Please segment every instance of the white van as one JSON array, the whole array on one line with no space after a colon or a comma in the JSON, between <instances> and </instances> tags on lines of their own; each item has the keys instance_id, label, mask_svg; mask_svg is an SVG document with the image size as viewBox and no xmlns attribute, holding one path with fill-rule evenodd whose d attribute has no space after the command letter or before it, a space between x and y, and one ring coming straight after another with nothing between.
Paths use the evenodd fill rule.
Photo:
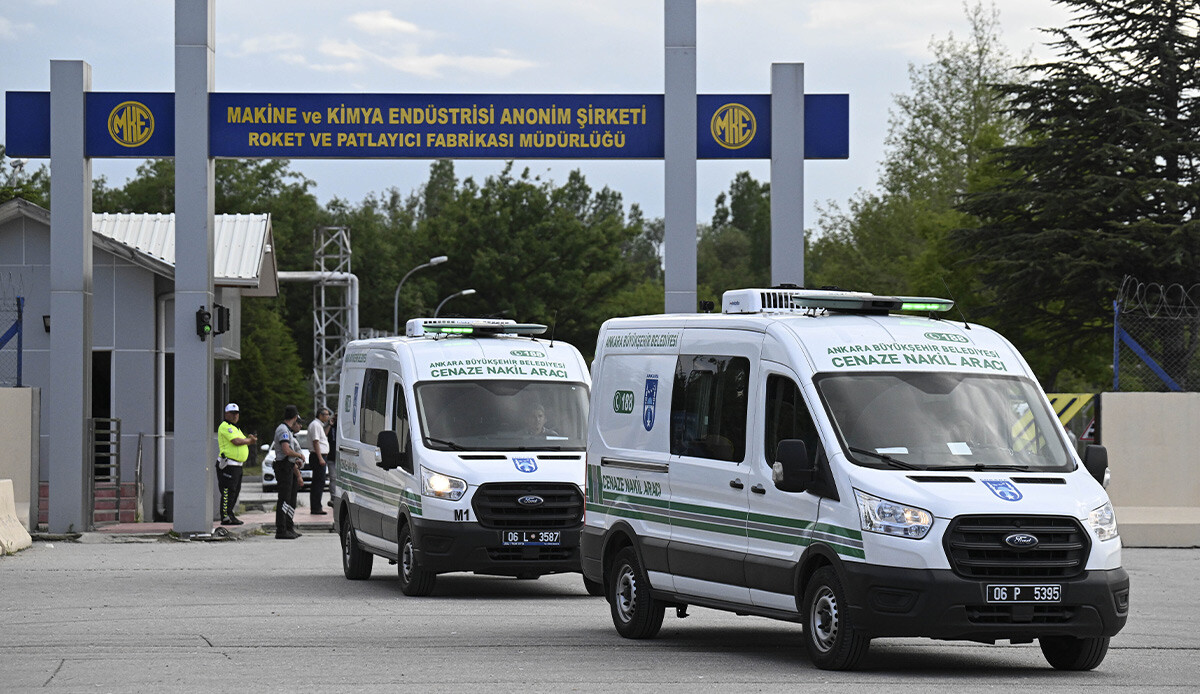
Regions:
<instances>
[{"instance_id":1,"label":"white van","mask_svg":"<svg viewBox=\"0 0 1200 694\"><path fill-rule=\"evenodd\" d=\"M990 329L940 317L953 303L942 299L883 297L863 293L776 288L725 292L722 315L658 315L609 320L601 327L595 361L587 457L587 517L582 539L584 577L602 582L617 632L628 638L650 638L658 632L667 606L682 616L695 605L798 622L804 626L806 648L814 664L823 669L850 669L861 661L872 638L907 636L1026 644L1037 638L1049 664L1062 669L1094 669L1127 619L1129 587L1112 507L1102 485L1108 462L1103 447L1090 446L1081 462L1026 362L1009 342Z\"/></svg>"},{"instance_id":2,"label":"white van","mask_svg":"<svg viewBox=\"0 0 1200 694\"><path fill-rule=\"evenodd\" d=\"M353 341L346 347L340 382L339 429L333 503L347 579L369 579L374 554L397 563L401 588L406 595L429 595L439 573L461 571L532 578L551 573L579 571L578 541L584 513L582 489L590 377L580 353L570 344L531 337L545 332L545 326L486 319L414 319L406 324L406 336Z\"/></svg>"}]
</instances>

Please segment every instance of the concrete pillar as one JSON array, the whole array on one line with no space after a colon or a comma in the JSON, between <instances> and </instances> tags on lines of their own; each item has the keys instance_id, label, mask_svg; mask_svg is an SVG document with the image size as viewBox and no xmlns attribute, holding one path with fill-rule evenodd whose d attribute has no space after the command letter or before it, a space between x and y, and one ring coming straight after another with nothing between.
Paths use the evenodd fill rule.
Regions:
<instances>
[{"instance_id":1,"label":"concrete pillar","mask_svg":"<svg viewBox=\"0 0 1200 694\"><path fill-rule=\"evenodd\" d=\"M50 372L54 375L46 390L45 425L52 434L49 444L49 508L48 525L50 532L79 532L91 529L91 495L94 458L89 435L91 414L93 273L92 206L91 161L85 157L86 95L91 86L91 65L81 61L51 61L51 223Z\"/></svg>"},{"instance_id":2,"label":"concrete pillar","mask_svg":"<svg viewBox=\"0 0 1200 694\"><path fill-rule=\"evenodd\" d=\"M176 204L175 245L175 298L174 499L173 516L174 530L184 536L211 532L213 526L215 470L212 337L202 341L196 331L195 313L202 306L211 313L213 305L214 165L208 150L209 117L208 98L214 87L215 37L215 0L175 0L175 133Z\"/></svg>"},{"instance_id":3,"label":"concrete pillar","mask_svg":"<svg viewBox=\"0 0 1200 694\"><path fill-rule=\"evenodd\" d=\"M772 96L771 101L771 162L770 173L771 197L771 284L791 283L803 287L804 281L804 64L773 64L771 71Z\"/></svg>"},{"instance_id":4,"label":"concrete pillar","mask_svg":"<svg viewBox=\"0 0 1200 694\"><path fill-rule=\"evenodd\" d=\"M696 231L697 175L696 169L697 155L696 5L695 0L665 0L665 57L664 132L665 197L664 218L665 308L667 313L694 313L697 309L697 240Z\"/></svg>"}]
</instances>

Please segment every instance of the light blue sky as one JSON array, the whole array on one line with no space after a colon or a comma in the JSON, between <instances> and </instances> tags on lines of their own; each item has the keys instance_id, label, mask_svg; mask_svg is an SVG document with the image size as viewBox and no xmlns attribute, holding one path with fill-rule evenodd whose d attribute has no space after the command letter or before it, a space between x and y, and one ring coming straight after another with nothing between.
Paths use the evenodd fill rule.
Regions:
<instances>
[{"instance_id":1,"label":"light blue sky","mask_svg":"<svg viewBox=\"0 0 1200 694\"><path fill-rule=\"evenodd\" d=\"M663 88L663 2L656 0L357 0L217 0L215 90L233 92L520 93L661 93ZM816 226L815 204L829 200L843 202L876 182L893 94L908 90L908 63L927 61L930 39L966 35L963 0L698 0L698 90L707 93L769 93L771 62L804 62L807 92L850 93L850 160L809 162L806 166L807 228ZM93 67L93 89L100 91L170 91L173 87L173 2L169 0L5 0L0 3L0 90L49 90L49 61L83 59ZM368 194L395 187L407 194L425 181L430 161L293 161L293 167L318 182L315 191L322 203L337 195L356 203ZM530 161L516 163L556 182L578 167L593 188L612 187L653 217L663 214L662 162L581 161ZM1038 28L1061 25L1067 14L1051 0L1002 0L997 3L1010 52L1046 55ZM699 162L698 222L710 221L714 200L738 171L748 170L759 180L769 180L769 161ZM118 185L133 174L137 162L95 160L92 171ZM501 169L501 161L458 161L455 170L480 179Z\"/></svg>"}]
</instances>

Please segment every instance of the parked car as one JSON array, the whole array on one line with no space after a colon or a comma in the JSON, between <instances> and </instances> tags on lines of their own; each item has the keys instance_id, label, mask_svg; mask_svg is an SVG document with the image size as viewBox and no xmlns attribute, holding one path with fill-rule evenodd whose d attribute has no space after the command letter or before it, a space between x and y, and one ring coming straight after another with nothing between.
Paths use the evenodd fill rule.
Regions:
<instances>
[{"instance_id":1,"label":"parked car","mask_svg":"<svg viewBox=\"0 0 1200 694\"><path fill-rule=\"evenodd\" d=\"M265 453L262 463L262 488L264 492L272 492L277 490L277 482L273 466L275 451L269 444L265 444L260 447ZM301 490L308 490L310 486L312 477L312 471L309 461L310 454L307 431L302 430L294 434L305 461L302 471L302 485ZM325 486L328 488L328 477Z\"/></svg>"}]
</instances>

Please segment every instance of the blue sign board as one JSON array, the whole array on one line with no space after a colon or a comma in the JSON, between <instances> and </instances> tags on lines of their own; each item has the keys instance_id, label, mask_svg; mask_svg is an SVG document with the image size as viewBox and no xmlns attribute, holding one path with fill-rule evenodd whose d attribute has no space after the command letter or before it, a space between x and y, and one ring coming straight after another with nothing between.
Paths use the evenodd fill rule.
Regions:
<instances>
[{"instance_id":1,"label":"blue sign board","mask_svg":"<svg viewBox=\"0 0 1200 694\"><path fill-rule=\"evenodd\" d=\"M216 158L313 158L662 159L664 150L664 97L659 94L624 95L362 94L212 93L209 100L209 153ZM171 92L147 93L88 92L86 154L93 158L112 157L156 158L174 156L174 96ZM737 159L770 158L770 95L699 95L697 99L697 154L700 159ZM6 143L8 156L49 157L49 92L8 92L6 104ZM806 159L848 158L848 95L809 94L805 96L805 137Z\"/></svg>"}]
</instances>

